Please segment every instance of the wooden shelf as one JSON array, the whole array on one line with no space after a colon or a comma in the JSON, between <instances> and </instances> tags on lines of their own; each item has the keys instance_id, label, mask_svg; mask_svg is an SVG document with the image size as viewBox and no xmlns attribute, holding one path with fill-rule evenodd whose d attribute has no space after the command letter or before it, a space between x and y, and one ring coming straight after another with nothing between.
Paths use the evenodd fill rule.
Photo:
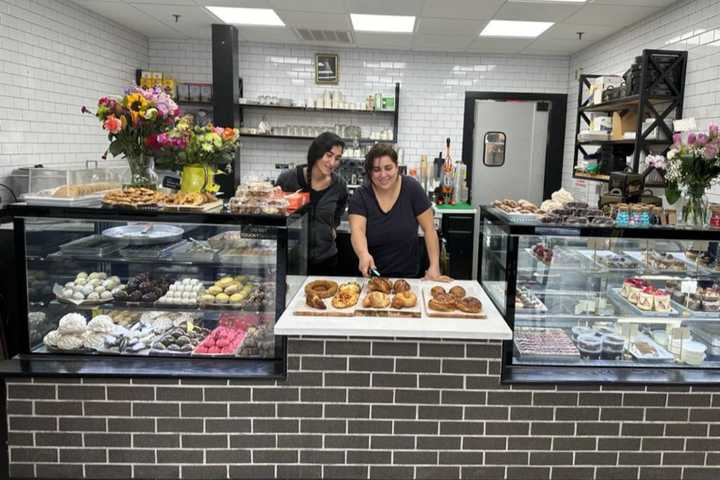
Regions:
<instances>
[{"instance_id":1,"label":"wooden shelf","mask_svg":"<svg viewBox=\"0 0 720 480\"><path fill-rule=\"evenodd\" d=\"M248 138L265 139L280 139L303 140L314 140L316 137L302 136L274 135L243 134L240 134L240 137ZM384 143L389 143L393 144L396 143L396 140L382 140L366 138L360 138L356 140L361 144ZM352 143L357 139L349 138L342 138L347 143Z\"/></svg>"},{"instance_id":2,"label":"wooden shelf","mask_svg":"<svg viewBox=\"0 0 720 480\"><path fill-rule=\"evenodd\" d=\"M609 175L601 174L595 174L583 172L573 172L573 178L577 178L587 180L606 182L610 181L609 180Z\"/></svg>"},{"instance_id":3,"label":"wooden shelf","mask_svg":"<svg viewBox=\"0 0 720 480\"><path fill-rule=\"evenodd\" d=\"M623 139L621 140L591 140L578 142L577 141L578 145L634 145L637 141L634 139ZM646 139L643 143L650 145L667 145L672 144L672 140L660 140Z\"/></svg>"},{"instance_id":4,"label":"wooden shelf","mask_svg":"<svg viewBox=\"0 0 720 480\"><path fill-rule=\"evenodd\" d=\"M633 95L598 104L590 105L579 108L579 112L610 112L626 110L636 108L640 105L640 95ZM653 97L649 97L648 101L654 104L669 103L676 100L678 98L671 96L657 96Z\"/></svg>"},{"instance_id":5,"label":"wooden shelf","mask_svg":"<svg viewBox=\"0 0 720 480\"><path fill-rule=\"evenodd\" d=\"M240 108L281 110L313 113L317 112L320 113L324 112L329 113L343 113L360 114L373 115L377 114L388 115L393 115L397 112L394 110L366 110L330 108L310 108L302 106L273 105L259 104L240 104Z\"/></svg>"},{"instance_id":6,"label":"wooden shelf","mask_svg":"<svg viewBox=\"0 0 720 480\"><path fill-rule=\"evenodd\" d=\"M204 108L211 109L213 108L213 104L210 102L185 101L176 101L177 105L183 107L181 106L194 107L200 107Z\"/></svg>"}]
</instances>

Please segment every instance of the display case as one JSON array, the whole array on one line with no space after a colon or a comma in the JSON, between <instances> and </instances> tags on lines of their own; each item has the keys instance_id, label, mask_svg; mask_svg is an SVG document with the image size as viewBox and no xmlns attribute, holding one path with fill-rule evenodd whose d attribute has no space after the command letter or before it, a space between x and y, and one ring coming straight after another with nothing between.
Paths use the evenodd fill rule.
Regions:
<instances>
[{"instance_id":1,"label":"display case","mask_svg":"<svg viewBox=\"0 0 720 480\"><path fill-rule=\"evenodd\" d=\"M512 216L491 207L482 209L481 284L513 330L513 340L504 343L502 380L509 383L539 382L544 383L720 383L720 258L718 254L719 230L663 226L651 227L628 227L543 224L528 218Z\"/></svg>"},{"instance_id":2,"label":"display case","mask_svg":"<svg viewBox=\"0 0 720 480\"><path fill-rule=\"evenodd\" d=\"M12 322L11 342L19 347L20 370L48 374L232 377L284 376L286 359L284 339L273 335L274 324L305 277L308 249L306 208L289 215L237 215L222 213L187 214L144 210L13 205L7 210L14 218L15 241L19 266L16 270L19 288L18 309L21 317Z\"/></svg>"}]
</instances>

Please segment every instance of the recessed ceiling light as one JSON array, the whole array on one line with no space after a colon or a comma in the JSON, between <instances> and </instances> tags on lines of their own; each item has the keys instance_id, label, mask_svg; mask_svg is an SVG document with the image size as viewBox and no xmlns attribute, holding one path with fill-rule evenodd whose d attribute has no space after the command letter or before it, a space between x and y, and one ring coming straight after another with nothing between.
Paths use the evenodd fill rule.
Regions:
<instances>
[{"instance_id":1,"label":"recessed ceiling light","mask_svg":"<svg viewBox=\"0 0 720 480\"><path fill-rule=\"evenodd\" d=\"M364 14L358 14L350 13L351 19L355 31L363 31L393 33L412 33L414 30L415 20L415 16L380 15Z\"/></svg>"},{"instance_id":2,"label":"recessed ceiling light","mask_svg":"<svg viewBox=\"0 0 720 480\"><path fill-rule=\"evenodd\" d=\"M510 37L533 38L537 37L553 25L553 22L518 21L496 20L491 20L479 35L483 37Z\"/></svg>"},{"instance_id":3,"label":"recessed ceiling light","mask_svg":"<svg viewBox=\"0 0 720 480\"><path fill-rule=\"evenodd\" d=\"M206 9L216 16L226 24L243 25L270 26L283 26L285 25L274 10L261 8L242 8L228 7L206 6Z\"/></svg>"}]
</instances>

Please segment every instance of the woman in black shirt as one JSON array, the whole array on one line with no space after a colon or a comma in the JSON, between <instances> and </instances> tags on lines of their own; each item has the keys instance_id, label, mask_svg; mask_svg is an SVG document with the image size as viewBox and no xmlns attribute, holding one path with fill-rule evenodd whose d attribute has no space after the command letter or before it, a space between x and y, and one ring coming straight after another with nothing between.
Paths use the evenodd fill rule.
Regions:
<instances>
[{"instance_id":1,"label":"woman in black shirt","mask_svg":"<svg viewBox=\"0 0 720 480\"><path fill-rule=\"evenodd\" d=\"M308 275L336 275L337 263L336 229L347 204L348 193L346 183L334 173L339 164L345 145L340 137L330 132L324 132L313 140L309 148L307 158L308 163L280 173L277 183L285 192L294 192L300 190L310 193L311 206L310 221L310 254Z\"/></svg>"},{"instance_id":2,"label":"woman in black shirt","mask_svg":"<svg viewBox=\"0 0 720 480\"><path fill-rule=\"evenodd\" d=\"M419 250L417 238L418 225L423 229L425 242L430 264L424 278L435 280L449 280L441 274L439 267L439 241L433 225L433 215L431 204L419 183L410 177L399 174L397 154L391 146L377 143L366 155L365 168L369 181L355 192L350 202L349 215L352 245L359 259L359 271L367 277L371 268L376 268L381 275L388 277L419 277Z\"/></svg>"}]
</instances>

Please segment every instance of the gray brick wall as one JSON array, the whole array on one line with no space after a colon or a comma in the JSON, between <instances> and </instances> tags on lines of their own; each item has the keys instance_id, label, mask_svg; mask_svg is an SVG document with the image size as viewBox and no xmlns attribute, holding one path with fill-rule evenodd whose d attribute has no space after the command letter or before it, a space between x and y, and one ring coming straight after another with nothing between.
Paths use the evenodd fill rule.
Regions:
<instances>
[{"instance_id":1,"label":"gray brick wall","mask_svg":"<svg viewBox=\"0 0 720 480\"><path fill-rule=\"evenodd\" d=\"M12 379L7 382L10 468L14 477L67 478L259 478L442 479L680 479L718 479L720 473L720 387L507 386L499 384L499 342L478 342L302 338L289 340L289 373L286 381L101 379Z\"/></svg>"}]
</instances>

